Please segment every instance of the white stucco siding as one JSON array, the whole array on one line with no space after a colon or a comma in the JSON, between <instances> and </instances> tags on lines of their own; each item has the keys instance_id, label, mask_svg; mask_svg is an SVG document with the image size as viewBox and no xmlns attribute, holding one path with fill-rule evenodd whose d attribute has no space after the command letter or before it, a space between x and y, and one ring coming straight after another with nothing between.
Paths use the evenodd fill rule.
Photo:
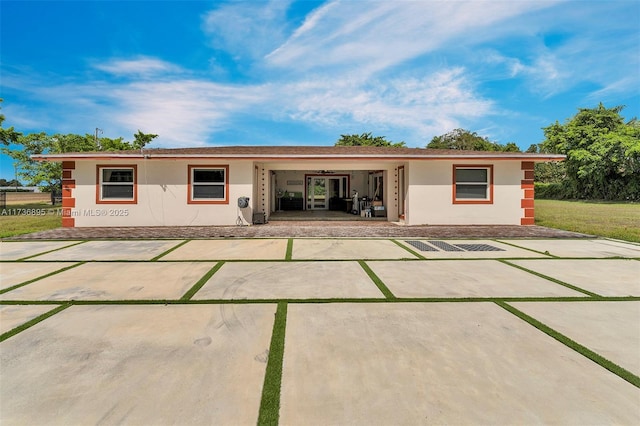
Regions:
<instances>
[{"instance_id":1,"label":"white stucco siding","mask_svg":"<svg viewBox=\"0 0 640 426\"><path fill-rule=\"evenodd\" d=\"M337 174L343 171L350 176L350 189L357 189L361 195L373 196L369 175L369 171L382 172L384 179L384 202L389 220L398 220L397 167L403 166L406 186L405 221L406 225L489 224L519 224L525 212L521 207L523 173L520 160L409 160L405 162L317 160L255 162L251 159L241 160L177 160L141 159L133 161L111 160L98 160L76 161L71 178L76 183L72 195L76 206L71 211L75 227L130 226L208 226L236 225L240 211L245 224L251 223L253 211L271 212L277 187L304 193L304 174L329 170ZM493 165L493 195L491 204L457 204L453 202L453 164L460 165ZM189 166L228 166L228 203L208 204L193 204L188 202ZM136 203L113 203L105 204L97 202L97 165L114 166L136 166ZM251 197L250 207L238 211L237 199L242 196ZM276 182L273 172L278 172L280 182ZM254 186L254 179L258 179L258 187Z\"/></svg>"},{"instance_id":2,"label":"white stucco siding","mask_svg":"<svg viewBox=\"0 0 640 426\"><path fill-rule=\"evenodd\" d=\"M410 225L428 224L432 225L457 224L519 224L523 213L520 204L522 196L521 183L522 173L519 161L411 161L406 170L408 185L408 190L406 200L407 209L404 223ZM453 204L453 164L464 165L493 165L493 204Z\"/></svg>"},{"instance_id":3,"label":"white stucco siding","mask_svg":"<svg viewBox=\"0 0 640 426\"><path fill-rule=\"evenodd\" d=\"M172 161L143 160L139 161L78 161L72 175L76 186L73 193L76 206L71 211L77 227L104 226L189 226L212 225L235 225L238 216L237 199L242 196L252 197L254 169L253 162L248 160L219 162L201 161ZM228 165L228 204L188 204L188 165L213 166ZM97 180L97 165L136 165L137 202L133 204L118 203L102 204L96 202ZM251 223L252 207L240 211L247 222ZM251 199L250 207L254 205L255 200Z\"/></svg>"}]
</instances>

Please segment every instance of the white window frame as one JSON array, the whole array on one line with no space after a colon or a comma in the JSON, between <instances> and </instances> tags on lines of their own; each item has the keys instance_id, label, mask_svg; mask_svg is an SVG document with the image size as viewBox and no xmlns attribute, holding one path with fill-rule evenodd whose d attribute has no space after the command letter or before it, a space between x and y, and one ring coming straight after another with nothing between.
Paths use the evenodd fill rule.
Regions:
<instances>
[{"instance_id":1,"label":"white window frame","mask_svg":"<svg viewBox=\"0 0 640 426\"><path fill-rule=\"evenodd\" d=\"M137 204L137 165L97 165L97 189L96 204ZM125 198L104 197L104 186L129 185L132 187L132 196ZM127 170L131 171L132 177L132 182L104 182L104 171L109 170Z\"/></svg>"},{"instance_id":2,"label":"white window frame","mask_svg":"<svg viewBox=\"0 0 640 426\"><path fill-rule=\"evenodd\" d=\"M228 204L229 194L229 165L188 165L188 180L189 184L188 193L188 204ZM222 186L225 195L221 198L208 198L194 197L194 186ZM211 170L222 171L224 175L224 179L223 182L195 182L195 172L200 170Z\"/></svg>"}]
</instances>

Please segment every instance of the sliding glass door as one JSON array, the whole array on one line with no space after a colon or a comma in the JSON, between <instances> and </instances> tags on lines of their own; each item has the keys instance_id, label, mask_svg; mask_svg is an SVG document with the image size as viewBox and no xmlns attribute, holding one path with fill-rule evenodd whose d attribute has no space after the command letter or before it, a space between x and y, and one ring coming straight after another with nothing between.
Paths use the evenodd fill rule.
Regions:
<instances>
[{"instance_id":1,"label":"sliding glass door","mask_svg":"<svg viewBox=\"0 0 640 426\"><path fill-rule=\"evenodd\" d=\"M327 178L323 177L307 177L307 208L313 210L323 210L328 208L327 189Z\"/></svg>"},{"instance_id":2,"label":"sliding glass door","mask_svg":"<svg viewBox=\"0 0 640 426\"><path fill-rule=\"evenodd\" d=\"M319 210L336 209L330 206L330 199L334 205L336 200L344 199L348 197L348 175L321 176L307 176L306 191L306 208L309 210Z\"/></svg>"}]
</instances>

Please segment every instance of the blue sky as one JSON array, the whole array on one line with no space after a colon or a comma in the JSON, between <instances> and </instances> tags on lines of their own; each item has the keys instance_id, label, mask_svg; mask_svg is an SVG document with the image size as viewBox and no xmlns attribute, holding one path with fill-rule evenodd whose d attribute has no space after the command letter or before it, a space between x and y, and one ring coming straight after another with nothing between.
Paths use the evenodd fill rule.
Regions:
<instances>
[{"instance_id":1,"label":"blue sky","mask_svg":"<svg viewBox=\"0 0 640 426\"><path fill-rule=\"evenodd\" d=\"M341 134L369 132L422 148L434 137L461 126L499 143L515 142L524 149L543 140L542 127L572 116L582 107L627 105L622 114L628 119L640 115L640 4L637 0L569 1L283 1L0 1L1 31L0 82L6 125L23 132L92 133L98 126L106 137L132 139L136 130L159 134L153 147L176 147L220 145L333 145ZM0 177L13 177L12 160L2 157Z\"/></svg>"}]
</instances>

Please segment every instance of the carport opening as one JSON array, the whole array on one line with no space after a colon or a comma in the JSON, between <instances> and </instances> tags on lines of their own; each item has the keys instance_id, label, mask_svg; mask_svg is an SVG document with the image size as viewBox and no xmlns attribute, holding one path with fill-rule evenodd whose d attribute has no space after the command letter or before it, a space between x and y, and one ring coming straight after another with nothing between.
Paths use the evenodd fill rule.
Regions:
<instances>
[{"instance_id":1,"label":"carport opening","mask_svg":"<svg viewBox=\"0 0 640 426\"><path fill-rule=\"evenodd\" d=\"M341 212L345 215L352 215L364 218L386 218L384 171L379 170L272 170L271 192L272 206L271 212L275 217L295 213L300 214L304 212L318 216L324 213L333 217Z\"/></svg>"}]
</instances>

